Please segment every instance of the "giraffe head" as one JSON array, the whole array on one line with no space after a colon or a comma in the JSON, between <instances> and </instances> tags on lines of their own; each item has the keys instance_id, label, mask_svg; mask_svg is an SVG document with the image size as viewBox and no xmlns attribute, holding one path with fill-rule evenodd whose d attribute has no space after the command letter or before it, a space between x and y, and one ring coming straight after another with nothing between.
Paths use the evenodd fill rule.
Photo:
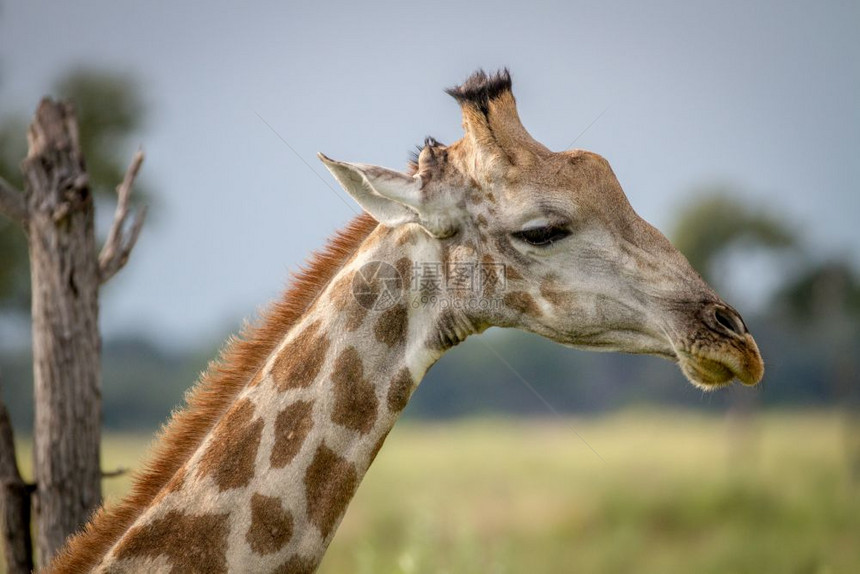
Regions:
<instances>
[{"instance_id":1,"label":"giraffe head","mask_svg":"<svg viewBox=\"0 0 860 574\"><path fill-rule=\"evenodd\" d=\"M339 162L319 155L333 175L367 212L385 226L421 230L430 241L437 242L445 264L491 265L505 269L505 284L485 288L482 297L498 297L502 305L451 305L478 329L493 326L522 328L569 346L598 350L653 354L675 361L692 384L710 390L737 379L746 384L755 384L763 377L763 363L755 342L738 313L720 298L661 233L637 215L629 203L608 162L597 154L581 150L552 152L529 135L519 120L509 75L506 71L490 76L478 71L462 85L448 91L461 105L465 137L447 147L429 138L407 174L367 164Z\"/></svg>"}]
</instances>

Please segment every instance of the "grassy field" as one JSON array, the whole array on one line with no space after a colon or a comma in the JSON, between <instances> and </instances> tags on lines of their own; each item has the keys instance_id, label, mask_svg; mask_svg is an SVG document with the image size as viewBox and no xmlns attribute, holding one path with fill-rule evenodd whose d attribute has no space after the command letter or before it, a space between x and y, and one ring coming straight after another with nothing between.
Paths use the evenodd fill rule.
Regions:
<instances>
[{"instance_id":1,"label":"grassy field","mask_svg":"<svg viewBox=\"0 0 860 574\"><path fill-rule=\"evenodd\" d=\"M391 435L361 487L320 569L324 573L549 573L568 572L603 573L860 573L860 485L851 481L844 452L845 428L835 413L774 413L762 415L743 426L730 419L679 412L625 412L597 419L544 422L486 419L434 424L401 423ZM104 444L106 468L134 465L147 445L146 437L108 435ZM126 478L107 480L106 494L116 498L128 487ZM599 457L576 435L587 440Z\"/></svg>"}]
</instances>

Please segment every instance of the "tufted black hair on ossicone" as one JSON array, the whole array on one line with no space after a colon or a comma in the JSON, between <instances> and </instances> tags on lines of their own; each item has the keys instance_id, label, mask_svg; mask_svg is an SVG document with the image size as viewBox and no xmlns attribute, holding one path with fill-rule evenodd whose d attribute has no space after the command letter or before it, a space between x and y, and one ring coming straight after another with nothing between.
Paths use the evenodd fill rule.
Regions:
<instances>
[{"instance_id":1,"label":"tufted black hair on ossicone","mask_svg":"<svg viewBox=\"0 0 860 574\"><path fill-rule=\"evenodd\" d=\"M489 75L482 69L475 72L462 84L445 90L447 94L455 98L461 105L468 104L473 104L487 114L489 102L505 92L510 92L512 88L512 82L508 68L503 69Z\"/></svg>"}]
</instances>

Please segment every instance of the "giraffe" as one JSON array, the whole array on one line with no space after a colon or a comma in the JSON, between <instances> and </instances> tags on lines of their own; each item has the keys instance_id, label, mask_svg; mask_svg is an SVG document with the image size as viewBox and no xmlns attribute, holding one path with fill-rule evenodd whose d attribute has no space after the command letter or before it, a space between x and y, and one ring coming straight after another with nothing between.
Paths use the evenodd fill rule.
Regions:
<instances>
[{"instance_id":1,"label":"giraffe","mask_svg":"<svg viewBox=\"0 0 860 574\"><path fill-rule=\"evenodd\" d=\"M47 568L47 572L235 572L294 573L315 572L358 485L424 374L448 349L492 326L520 328L572 347L657 355L675 361L692 384L709 391L734 381L754 386L763 376L762 356L739 314L715 294L667 239L634 212L605 158L583 150L552 152L531 137L519 120L508 71L488 75L480 70L448 92L460 105L465 136L449 146L428 138L406 172L319 157L327 168L364 211L333 238L294 279L280 301L227 346L189 394L186 409L177 412L161 432L150 462L137 476L131 493L114 507L100 510ZM447 282L441 287L420 272L429 270Z\"/></svg>"}]
</instances>

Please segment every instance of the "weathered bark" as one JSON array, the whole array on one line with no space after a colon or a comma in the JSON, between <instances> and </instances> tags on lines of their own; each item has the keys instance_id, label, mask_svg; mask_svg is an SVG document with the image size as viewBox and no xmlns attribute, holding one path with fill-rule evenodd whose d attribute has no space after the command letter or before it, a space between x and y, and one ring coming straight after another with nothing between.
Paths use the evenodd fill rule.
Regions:
<instances>
[{"instance_id":1,"label":"weathered bark","mask_svg":"<svg viewBox=\"0 0 860 574\"><path fill-rule=\"evenodd\" d=\"M16 458L13 430L6 406L0 397L0 513L2 517L2 541L7 574L29 574L33 569L33 551L30 526L32 486L24 482L19 471Z\"/></svg>"},{"instance_id":2,"label":"weathered bark","mask_svg":"<svg viewBox=\"0 0 860 574\"><path fill-rule=\"evenodd\" d=\"M131 189L144 157L138 151L117 191L118 202L114 221L100 255L97 251L94 230L94 206L79 140L77 123L72 105L47 99L41 101L28 133L29 152L21 167L26 182L23 195L0 177L0 213L21 225L28 237L32 288L32 316L35 408L34 453L35 498L31 496L32 486L22 484L17 469L10 425L7 430L9 438L4 441L4 407L0 412L0 480L9 501L23 501L26 492L25 508L16 509L7 504L7 531L29 533L30 498L34 498L37 522L38 563L45 566L70 534L82 526L101 502L100 432L101 416L100 336L98 328L98 288L125 266L141 230L146 212L142 208L127 228Z\"/></svg>"},{"instance_id":3,"label":"weathered bark","mask_svg":"<svg viewBox=\"0 0 860 574\"><path fill-rule=\"evenodd\" d=\"M35 402L34 455L34 476L36 484L37 542L39 564L46 565L68 536L82 526L101 501L100 466L101 377L100 372L100 337L98 327L98 293L99 279L94 230L94 204L79 143L74 111L70 105L45 99L40 104L28 134L29 152L23 163L32 290L32 318Z\"/></svg>"}]
</instances>

